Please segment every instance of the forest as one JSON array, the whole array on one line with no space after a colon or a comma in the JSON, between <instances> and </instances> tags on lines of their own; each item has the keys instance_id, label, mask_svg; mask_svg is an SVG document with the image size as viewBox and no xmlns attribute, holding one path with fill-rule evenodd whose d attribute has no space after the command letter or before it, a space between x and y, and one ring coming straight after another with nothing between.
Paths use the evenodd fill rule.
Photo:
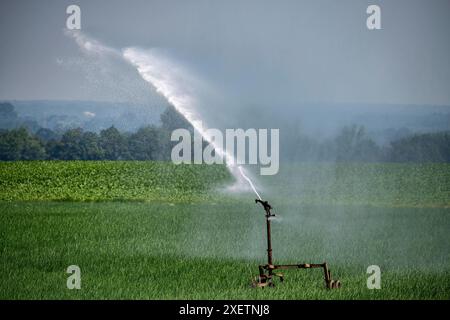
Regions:
<instances>
[{"instance_id":1,"label":"forest","mask_svg":"<svg viewBox=\"0 0 450 320\"><path fill-rule=\"evenodd\" d=\"M134 131L122 131L113 126L96 132L78 128L71 128L64 130L56 130L40 127L35 123L28 121L8 127L7 125L17 121L12 104L5 103L0 106L0 136L0 161L29 160L154 160L169 161L173 145L177 143L170 141L171 132L179 127L193 130L187 121L171 106L161 113L159 123L143 126ZM306 134L288 128L280 129L280 162L412 162L417 163L436 162L434 163L450 162L450 131L422 133L412 133L384 145L379 145L367 134L364 125L354 125L343 126L335 136L320 141Z\"/></svg>"}]
</instances>

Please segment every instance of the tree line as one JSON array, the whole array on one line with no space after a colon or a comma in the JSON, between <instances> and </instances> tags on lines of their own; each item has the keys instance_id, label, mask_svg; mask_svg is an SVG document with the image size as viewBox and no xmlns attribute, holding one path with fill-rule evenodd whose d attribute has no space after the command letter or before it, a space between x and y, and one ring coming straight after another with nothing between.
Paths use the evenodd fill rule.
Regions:
<instances>
[{"instance_id":1,"label":"tree line","mask_svg":"<svg viewBox=\"0 0 450 320\"><path fill-rule=\"evenodd\" d=\"M291 161L295 159L299 161L365 162L409 162L420 163L433 162L437 163L450 162L450 131L445 131L430 133L416 133L394 140L387 144L382 146L378 145L374 140L367 135L364 126L353 125L343 127L335 137L319 142L308 136L300 135L285 138L292 140L285 145L292 145L296 146L295 150L290 148L284 152L284 159Z\"/></svg>"},{"instance_id":2,"label":"tree line","mask_svg":"<svg viewBox=\"0 0 450 320\"><path fill-rule=\"evenodd\" d=\"M122 132L112 126L97 133L84 130L80 128L69 129L63 132L53 131L47 128L40 128L34 134L27 127L22 127L10 129L0 129L0 160L6 161L19 160L170 160L170 155L173 144L170 140L170 135L173 130L179 127L189 128L189 123L172 108L168 108L161 116L161 126L150 125L143 127L134 132Z\"/></svg>"},{"instance_id":3,"label":"tree line","mask_svg":"<svg viewBox=\"0 0 450 320\"><path fill-rule=\"evenodd\" d=\"M172 147L177 143L170 141L171 132L177 128L186 128L193 130L189 123L170 106L166 111L161 114L161 124L142 127L135 132L122 132L113 126L97 133L83 130L79 128L71 129L61 132L56 132L46 128L41 128L34 133L24 127L0 130L0 161L25 160L170 160ZM443 132L420 134L416 134L393 141L388 146L378 146L366 133L364 127L355 125L342 128L338 135L325 141L318 141L308 136L295 134L285 130L281 137L280 159L286 161L320 161L353 162L450 162L450 132Z\"/></svg>"}]
</instances>

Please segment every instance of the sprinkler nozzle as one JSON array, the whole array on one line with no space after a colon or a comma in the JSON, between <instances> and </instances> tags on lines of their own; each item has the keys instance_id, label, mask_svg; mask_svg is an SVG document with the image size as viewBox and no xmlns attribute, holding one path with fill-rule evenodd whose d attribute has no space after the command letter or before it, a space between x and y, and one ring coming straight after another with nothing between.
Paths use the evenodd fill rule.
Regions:
<instances>
[{"instance_id":1,"label":"sprinkler nozzle","mask_svg":"<svg viewBox=\"0 0 450 320\"><path fill-rule=\"evenodd\" d=\"M255 203L261 203L261 204L264 208L264 209L266 212L267 216L274 216L276 215L271 213L272 207L268 202L268 201L261 200L259 199L255 199Z\"/></svg>"}]
</instances>

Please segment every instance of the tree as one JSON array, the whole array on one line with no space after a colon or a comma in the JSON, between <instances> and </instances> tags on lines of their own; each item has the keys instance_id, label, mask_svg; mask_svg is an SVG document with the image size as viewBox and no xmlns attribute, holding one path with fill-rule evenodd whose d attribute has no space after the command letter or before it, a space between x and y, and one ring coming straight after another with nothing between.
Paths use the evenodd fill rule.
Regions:
<instances>
[{"instance_id":1,"label":"tree","mask_svg":"<svg viewBox=\"0 0 450 320\"><path fill-rule=\"evenodd\" d=\"M133 159L138 160L167 160L167 147L168 139L165 139L165 135L166 131L164 131L159 128L152 126L146 126L148 127L141 128L134 134L131 135L129 139L129 150Z\"/></svg>"},{"instance_id":2,"label":"tree","mask_svg":"<svg viewBox=\"0 0 450 320\"><path fill-rule=\"evenodd\" d=\"M110 160L122 160L131 159L131 157L128 148L128 143L127 138L123 135L113 126L100 132L100 146L104 151L105 159Z\"/></svg>"},{"instance_id":3,"label":"tree","mask_svg":"<svg viewBox=\"0 0 450 320\"><path fill-rule=\"evenodd\" d=\"M82 142L83 132L81 128L76 129L71 129L66 131L63 135L60 142L57 146L56 150L52 150L52 154L58 159L65 160L83 160L83 155Z\"/></svg>"},{"instance_id":4,"label":"tree","mask_svg":"<svg viewBox=\"0 0 450 320\"><path fill-rule=\"evenodd\" d=\"M21 153L20 148L21 150L21 139L7 130L3 131L0 134L0 160L5 160L9 161L14 160L19 160Z\"/></svg>"},{"instance_id":5,"label":"tree","mask_svg":"<svg viewBox=\"0 0 450 320\"><path fill-rule=\"evenodd\" d=\"M363 126L352 125L351 127L346 126L341 130L340 134L336 137L334 141L336 153L336 161L340 162L351 161L360 161L367 162L380 160L380 149L374 141L367 137Z\"/></svg>"},{"instance_id":6,"label":"tree","mask_svg":"<svg viewBox=\"0 0 450 320\"><path fill-rule=\"evenodd\" d=\"M104 158L105 152L100 146L99 136L95 133L91 132L86 132L82 135L81 139L82 159L85 160L100 160Z\"/></svg>"},{"instance_id":7,"label":"tree","mask_svg":"<svg viewBox=\"0 0 450 320\"><path fill-rule=\"evenodd\" d=\"M80 128L72 129L66 131L63 135L60 142L52 140L48 142L48 153L52 159L73 160L100 160L104 158L105 151L101 148L99 136L95 133L91 132L85 132Z\"/></svg>"},{"instance_id":8,"label":"tree","mask_svg":"<svg viewBox=\"0 0 450 320\"><path fill-rule=\"evenodd\" d=\"M0 133L0 160L41 160L46 158L46 153L44 148L42 144L38 139L33 136L31 136L25 128L20 128L8 131L4 131Z\"/></svg>"},{"instance_id":9,"label":"tree","mask_svg":"<svg viewBox=\"0 0 450 320\"><path fill-rule=\"evenodd\" d=\"M45 145L45 147L47 154L49 160L63 160L59 157L64 153L63 143L62 145L61 141L53 140L49 140Z\"/></svg>"},{"instance_id":10,"label":"tree","mask_svg":"<svg viewBox=\"0 0 450 320\"><path fill-rule=\"evenodd\" d=\"M46 143L52 140L54 140L55 141L60 139L60 136L56 133L50 129L46 128L40 128L35 134L35 135L38 139L44 143Z\"/></svg>"},{"instance_id":11,"label":"tree","mask_svg":"<svg viewBox=\"0 0 450 320\"><path fill-rule=\"evenodd\" d=\"M450 132L436 132L438 133L417 134L391 142L391 144L387 151L386 160L394 162L450 162Z\"/></svg>"}]
</instances>

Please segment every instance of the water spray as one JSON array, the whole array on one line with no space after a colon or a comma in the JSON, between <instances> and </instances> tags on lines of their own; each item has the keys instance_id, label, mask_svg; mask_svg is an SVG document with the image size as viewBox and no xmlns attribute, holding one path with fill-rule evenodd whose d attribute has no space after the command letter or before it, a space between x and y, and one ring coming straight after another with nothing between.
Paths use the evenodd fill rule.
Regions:
<instances>
[{"instance_id":1,"label":"water spray","mask_svg":"<svg viewBox=\"0 0 450 320\"><path fill-rule=\"evenodd\" d=\"M325 286L329 289L336 289L341 287L341 281L332 279L331 272L326 262L317 264L309 263L298 264L278 265L273 264L271 234L271 219L276 216L272 211L272 207L268 202L261 199L256 199L254 203L260 203L263 207L265 211L267 238L267 264L263 265L259 265L259 275L253 280L252 285L255 287L275 286L273 281L274 277L279 277L281 282L284 281L284 275L281 273L275 273L276 270L295 269L299 269L322 268L324 273Z\"/></svg>"},{"instance_id":2,"label":"water spray","mask_svg":"<svg viewBox=\"0 0 450 320\"><path fill-rule=\"evenodd\" d=\"M242 167L240 165L238 168L243 178L248 182L250 186L253 190L254 192L257 196L259 200L262 200L261 196L260 196L251 180L243 171Z\"/></svg>"},{"instance_id":3,"label":"water spray","mask_svg":"<svg viewBox=\"0 0 450 320\"><path fill-rule=\"evenodd\" d=\"M203 127L201 118L193 107L199 103L193 94L185 87L191 87L193 82L200 82L192 76L185 80L185 76L180 67L174 68L173 64L168 59L161 57L159 53L155 51L145 51L135 48L128 48L123 50L123 58L135 66L143 79L149 83L185 118L202 137L205 141L211 145L219 156L224 159L230 173L239 181L239 177L234 169L235 159L227 150L219 146L210 135ZM238 172L248 183L259 199L261 198L253 183L246 173L244 167L237 165ZM185 82L185 86L179 84Z\"/></svg>"},{"instance_id":4,"label":"water spray","mask_svg":"<svg viewBox=\"0 0 450 320\"><path fill-rule=\"evenodd\" d=\"M338 288L342 285L339 280L332 280L330 271L326 262L319 264L309 264L273 265L271 238L271 219L276 216L272 212L272 207L268 202L263 200L254 185L252 181L245 172L244 168L237 166L240 176L239 177L234 169L235 158L224 149L217 145L207 131L203 129L201 119L196 113L194 107L197 102L194 95L186 88L192 87L192 83L197 80L192 78L187 79L183 79L183 75L177 73L178 68L162 57L155 52L143 51L136 48L129 48L125 49L121 52L103 45L99 42L89 38L78 32L70 34L82 49L90 54L114 56L116 58L120 57L124 59L135 67L143 79L150 84L193 126L208 143L212 145L217 153L224 159L228 169L238 182L241 175L245 179L258 198L254 201L261 204L265 211L267 234L267 245L268 263L264 265L259 265L259 276L254 280L253 284L257 287L274 286L273 277L279 277L282 282L285 277L280 273L274 273L275 270L290 269L298 269L323 268L324 272L325 283L327 288ZM189 85L182 85L183 81L179 80L183 80Z\"/></svg>"},{"instance_id":5,"label":"water spray","mask_svg":"<svg viewBox=\"0 0 450 320\"><path fill-rule=\"evenodd\" d=\"M251 180L245 172L244 168L237 166L238 170L235 170L235 158L224 149L220 147L202 126L202 120L199 114L197 114L195 106L199 104L194 94L190 88L198 86L204 88L206 85L184 70L180 65L176 64L156 50L144 50L132 47L123 49L122 51L109 47L79 31L66 31L66 35L73 38L80 48L87 54L101 57L105 56L124 60L136 68L140 76L148 83L160 94L186 119L205 141L212 145L215 151L220 157L224 159L230 173L235 177L237 182L241 181L240 175L246 180L259 199L261 198Z\"/></svg>"}]
</instances>

